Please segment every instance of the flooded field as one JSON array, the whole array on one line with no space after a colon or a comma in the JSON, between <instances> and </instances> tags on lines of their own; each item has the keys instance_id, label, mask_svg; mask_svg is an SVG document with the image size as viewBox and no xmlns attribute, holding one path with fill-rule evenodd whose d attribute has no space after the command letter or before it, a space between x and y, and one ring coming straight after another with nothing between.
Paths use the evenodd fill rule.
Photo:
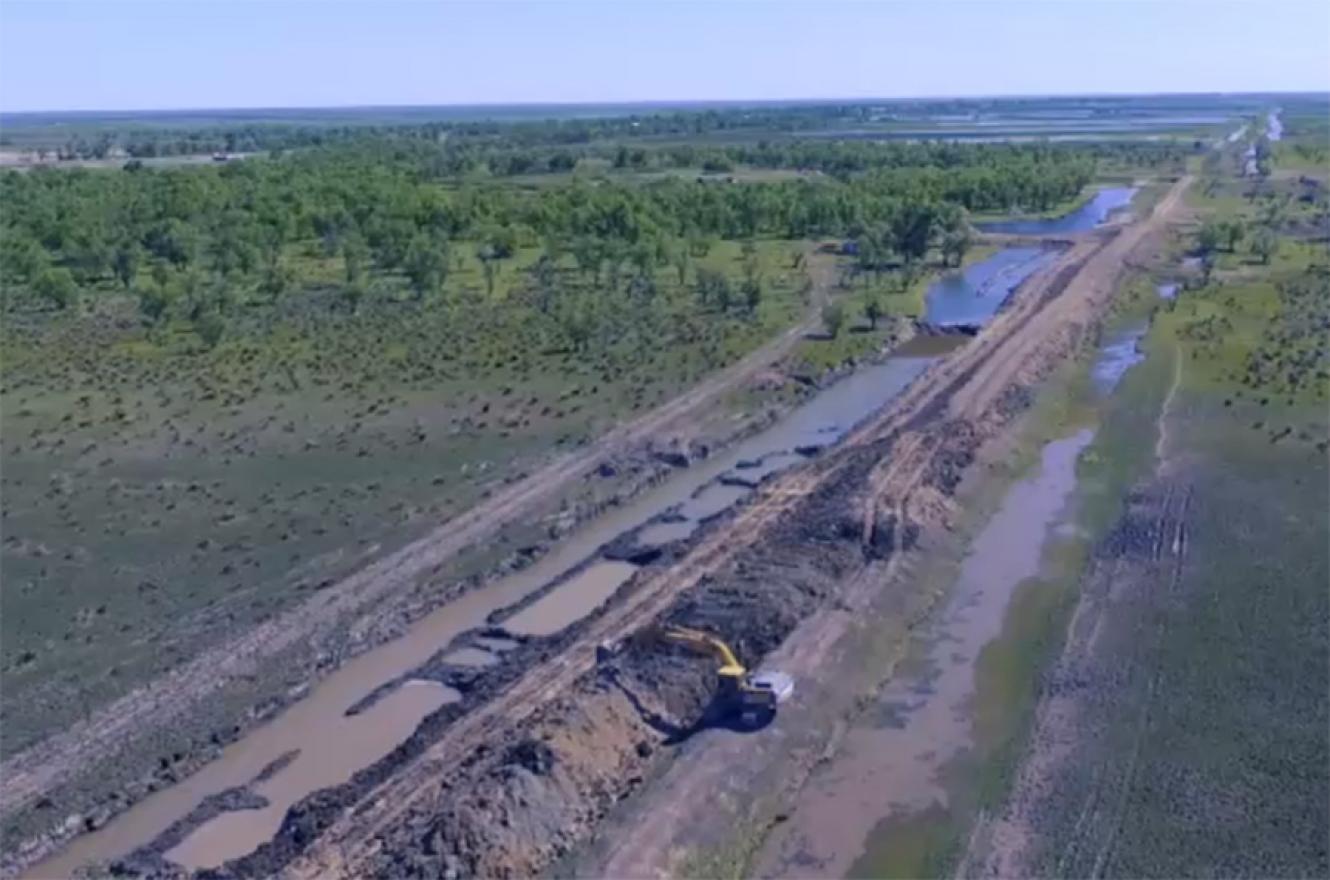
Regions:
<instances>
[{"instance_id":1,"label":"flooded field","mask_svg":"<svg viewBox=\"0 0 1330 880\"><path fill-rule=\"evenodd\" d=\"M996 312L1020 283L1056 256L1056 251L1034 247L1015 247L1004 249L959 271L947 275L932 284L926 293L926 321L937 326L980 325Z\"/></svg>"},{"instance_id":2,"label":"flooded field","mask_svg":"<svg viewBox=\"0 0 1330 880\"><path fill-rule=\"evenodd\" d=\"M1038 574L1045 540L1061 521L1075 485L1075 461L1093 437L1088 430L1046 445L1036 472L1010 489L997 512L974 540L947 605L922 632L913 652L918 658L916 670L901 676L881 695L876 706L847 732L840 753L807 784L782 833L773 838L758 865L759 876L858 876L856 861L872 847L876 828L948 803L944 770L971 747L977 664L982 650L1001 633L1009 604L1021 582Z\"/></svg>"},{"instance_id":3,"label":"flooded field","mask_svg":"<svg viewBox=\"0 0 1330 880\"><path fill-rule=\"evenodd\" d=\"M1137 191L1137 187L1103 187L1090 200L1076 210L1059 217L1043 219L1030 219L990 222L976 224L977 228L985 232L1027 235L1045 235L1088 231L1104 223L1113 212L1128 207Z\"/></svg>"},{"instance_id":4,"label":"flooded field","mask_svg":"<svg viewBox=\"0 0 1330 880\"><path fill-rule=\"evenodd\" d=\"M1100 394L1108 394L1112 392L1128 370L1144 358L1138 345L1149 328L1144 322L1116 332L1109 337L1102 348L1091 372L1092 381Z\"/></svg>"}]
</instances>

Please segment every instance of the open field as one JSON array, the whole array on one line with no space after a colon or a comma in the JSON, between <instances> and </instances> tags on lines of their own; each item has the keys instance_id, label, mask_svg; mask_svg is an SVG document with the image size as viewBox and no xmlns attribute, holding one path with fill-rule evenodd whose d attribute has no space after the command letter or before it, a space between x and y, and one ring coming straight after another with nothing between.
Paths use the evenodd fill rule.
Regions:
<instances>
[{"instance_id":1,"label":"open field","mask_svg":"<svg viewBox=\"0 0 1330 880\"><path fill-rule=\"evenodd\" d=\"M0 256L4 541L1 876L91 873L236 877L747 874L909 876L969 873L1321 873L1312 811L1295 812L1326 780L1259 760L1270 749L1316 757L1325 708L1308 689L1261 696L1260 679L1307 677L1326 646L1310 584L1321 581L1327 388L1326 193L1309 99L1286 95L1287 140L1266 139L1267 98L1012 100L965 104L689 108L497 121L417 112L343 119L220 119L172 142L180 120L90 120L59 147L80 156L112 144L173 162L229 130L244 162L0 173L9 211ZM652 641L660 624L695 626L726 639L744 661L793 673L797 695L770 727L743 733L719 717L711 664ZM839 130L1060 129L1082 118L1094 131L1186 128L1190 140L1020 144L888 143L821 136ZM1238 793L1204 821L1252 829L1243 851L1190 846L1183 803L1221 790ZM1045 760L1053 698L1118 713ZM1300 586L1261 593L1265 643L1242 627L1246 580ZM1095 691L1064 671L1116 659L1125 671ZM1237 560L1227 508L1256 495ZM1252 647L1194 669L1186 664L1222 640ZM1255 551L1288 532L1287 568ZM981 233L971 224L1016 217L1021 234ZM1259 731L1245 752L1219 739L1235 726ZM1096 655L1079 640L1086 620L1102 621ZM1078 217L1116 186L1110 215ZM1192 606L1214 583L1228 585L1201 615ZM1296 660L1269 649L1279 639L1301 646ZM1177 282L1177 299L1159 299L1155 282ZM1077 776L1053 759L1084 754ZM954 609L984 607L980 628Z\"/></svg>"}]
</instances>

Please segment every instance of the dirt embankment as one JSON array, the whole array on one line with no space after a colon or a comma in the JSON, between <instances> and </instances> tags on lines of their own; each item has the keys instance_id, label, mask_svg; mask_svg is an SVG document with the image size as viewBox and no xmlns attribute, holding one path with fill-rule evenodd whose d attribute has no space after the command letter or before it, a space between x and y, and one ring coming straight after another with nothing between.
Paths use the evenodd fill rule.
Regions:
<instances>
[{"instance_id":1,"label":"dirt embankment","mask_svg":"<svg viewBox=\"0 0 1330 880\"><path fill-rule=\"evenodd\" d=\"M422 731L432 741L373 773L382 778L323 792L292 811L275 841L230 868L242 876L286 869L295 876L510 876L537 873L584 838L612 804L631 793L651 774L664 746L705 716L712 666L633 637L611 663L596 663L596 645L669 621L705 627L729 639L750 663L777 646L799 620L829 601L867 561L907 550L918 530L935 521L981 442L997 433L1029 399L1029 388L1058 363L1094 322L1119 277L1124 257L1177 201L1185 180L1161 203L1153 219L1096 242L1080 242L1022 287L1015 302L966 347L932 369L878 418L854 431L841 447L815 463L766 484L754 500L710 528L681 559L649 570L624 587L613 603L544 663L529 670L491 701L436 735Z\"/></svg>"}]
</instances>

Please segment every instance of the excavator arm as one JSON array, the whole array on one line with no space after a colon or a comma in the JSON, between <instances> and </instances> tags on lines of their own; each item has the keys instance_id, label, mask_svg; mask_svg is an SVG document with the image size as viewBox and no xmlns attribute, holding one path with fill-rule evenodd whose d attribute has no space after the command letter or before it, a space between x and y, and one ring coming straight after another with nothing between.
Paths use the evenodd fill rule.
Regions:
<instances>
[{"instance_id":1,"label":"excavator arm","mask_svg":"<svg viewBox=\"0 0 1330 880\"><path fill-rule=\"evenodd\" d=\"M662 637L669 641L690 647L701 652L713 654L720 663L719 674L723 677L741 680L747 676L747 669L741 664L728 644L716 637L698 630L681 627L670 627L661 631Z\"/></svg>"}]
</instances>

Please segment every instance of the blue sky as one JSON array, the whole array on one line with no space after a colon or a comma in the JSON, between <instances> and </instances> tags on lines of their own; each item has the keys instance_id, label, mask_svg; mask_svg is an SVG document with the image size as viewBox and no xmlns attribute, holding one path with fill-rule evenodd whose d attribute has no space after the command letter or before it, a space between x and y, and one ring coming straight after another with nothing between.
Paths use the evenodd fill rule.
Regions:
<instances>
[{"instance_id":1,"label":"blue sky","mask_svg":"<svg viewBox=\"0 0 1330 880\"><path fill-rule=\"evenodd\" d=\"M67 2L56 0L0 0L0 110L120 109L859 97L1185 91L1330 90L1330 4L1321 0L955 0L863 2L644 2L637 0L514 2L352 2L348 0L190 0Z\"/></svg>"}]
</instances>

